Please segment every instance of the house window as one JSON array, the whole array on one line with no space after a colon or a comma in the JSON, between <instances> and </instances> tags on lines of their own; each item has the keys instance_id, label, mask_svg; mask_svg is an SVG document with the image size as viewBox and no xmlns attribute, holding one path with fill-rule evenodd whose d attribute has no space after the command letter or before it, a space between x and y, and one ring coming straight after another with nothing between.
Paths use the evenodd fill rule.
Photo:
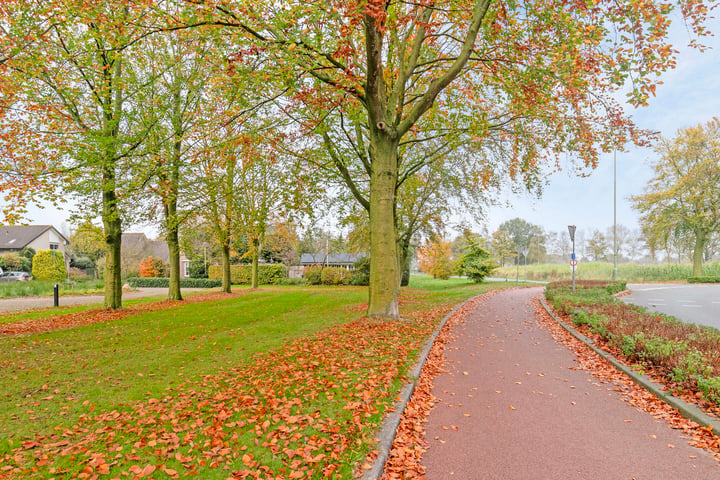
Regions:
<instances>
[{"instance_id":1,"label":"house window","mask_svg":"<svg viewBox=\"0 0 720 480\"><path fill-rule=\"evenodd\" d=\"M52 251L58 250L59 246L59 244L55 243L50 243L49 248L50 246L50 250L54 250Z\"/></svg>"},{"instance_id":2,"label":"house window","mask_svg":"<svg viewBox=\"0 0 720 480\"><path fill-rule=\"evenodd\" d=\"M190 276L189 268L190 262L188 261L183 261L183 277L187 277L186 278Z\"/></svg>"}]
</instances>

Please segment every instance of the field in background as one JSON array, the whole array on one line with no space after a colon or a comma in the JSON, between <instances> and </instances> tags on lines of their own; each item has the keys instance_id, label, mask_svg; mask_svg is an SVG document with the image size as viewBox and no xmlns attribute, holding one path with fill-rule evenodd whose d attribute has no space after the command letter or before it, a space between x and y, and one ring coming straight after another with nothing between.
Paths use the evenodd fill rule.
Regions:
<instances>
[{"instance_id":1,"label":"field in background","mask_svg":"<svg viewBox=\"0 0 720 480\"><path fill-rule=\"evenodd\" d=\"M675 281L685 281L692 276L692 265L686 264L641 265L630 263L618 264L618 279L633 283ZM527 280L544 280L549 281L568 280L572 279L572 271L569 264L540 264L520 265L519 272L520 281L525 278L525 268L527 268ZM576 280L608 280L612 278L613 264L608 262L579 262L576 268ZM507 266L493 271L492 276L499 278L516 279L517 266ZM712 263L703 265L703 276L720 276L720 265L717 261Z\"/></svg>"}]
</instances>

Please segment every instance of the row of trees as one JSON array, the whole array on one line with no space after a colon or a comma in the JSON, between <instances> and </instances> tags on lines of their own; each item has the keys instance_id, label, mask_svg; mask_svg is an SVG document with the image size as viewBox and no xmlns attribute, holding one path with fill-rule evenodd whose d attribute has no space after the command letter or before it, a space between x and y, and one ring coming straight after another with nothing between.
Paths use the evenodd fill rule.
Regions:
<instances>
[{"instance_id":1,"label":"row of trees","mask_svg":"<svg viewBox=\"0 0 720 480\"><path fill-rule=\"evenodd\" d=\"M618 91L630 86L630 102L642 106L655 91L656 74L674 66L674 52L665 39L673 4L631 0L570 3L563 1L492 2L485 0L454 2L273 2L267 3L109 0L100 2L8 0L0 8L0 123L3 164L0 180L8 206L6 218L14 221L30 198L56 199L58 182L84 206L81 216L101 214L106 264L106 305L121 306L120 248L123 226L148 217L161 222L170 251L171 298L180 298L178 252L181 227L211 223L227 267L232 239L242 230L255 263L270 219L307 212L319 188L356 201L345 213L366 226L371 250L369 316L398 317L399 276L414 235L428 226L445 222L449 211L467 206L478 209L485 192L507 180L533 190L567 153L584 169L596 166L598 155L628 141L644 144L644 132L637 130L615 100ZM704 35L707 9L701 0L680 0L676 3L696 35Z\"/></svg>"},{"instance_id":2,"label":"row of trees","mask_svg":"<svg viewBox=\"0 0 720 480\"><path fill-rule=\"evenodd\" d=\"M575 247L578 258L590 261L612 261L616 241L618 261L652 263L660 261L669 262L684 262L692 259L696 239L686 230L674 230L678 237L673 236L674 232L671 228L659 244L644 216L641 228L632 230L623 225L617 225L615 232L613 227L606 228L604 232L597 229L590 231L578 229L575 235ZM572 245L567 231L547 232L540 226L532 224L520 218L515 218L501 224L495 232L485 237L485 243L499 265L522 263L567 263L572 249ZM720 252L720 229L716 228L708 232L704 245L702 258L708 261ZM660 204L652 203L657 208L661 208ZM651 224L658 228L662 225Z\"/></svg>"}]
</instances>

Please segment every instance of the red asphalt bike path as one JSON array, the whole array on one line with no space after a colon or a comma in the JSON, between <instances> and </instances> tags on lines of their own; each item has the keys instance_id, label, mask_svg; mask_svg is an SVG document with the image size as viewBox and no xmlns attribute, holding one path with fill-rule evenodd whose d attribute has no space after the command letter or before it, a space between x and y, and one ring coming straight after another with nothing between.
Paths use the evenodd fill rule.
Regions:
<instances>
[{"instance_id":1,"label":"red asphalt bike path","mask_svg":"<svg viewBox=\"0 0 720 480\"><path fill-rule=\"evenodd\" d=\"M538 323L531 301L542 294L540 287L507 291L492 296L450 332L454 338L445 346L445 373L435 377L432 393L438 399L427 420L424 433L429 446L422 458L427 480L464 479L524 479L671 480L720 479L720 463L704 450L688 445L688 436L621 400L614 383L600 380L578 367L575 355L563 345L555 341L549 331Z\"/></svg>"}]
</instances>

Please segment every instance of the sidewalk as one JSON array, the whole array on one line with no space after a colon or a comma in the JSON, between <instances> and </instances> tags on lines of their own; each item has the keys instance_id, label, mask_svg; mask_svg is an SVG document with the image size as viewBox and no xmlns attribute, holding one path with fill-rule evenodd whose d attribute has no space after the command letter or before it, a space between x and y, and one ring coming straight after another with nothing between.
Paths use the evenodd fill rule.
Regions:
<instances>
[{"instance_id":1,"label":"sidewalk","mask_svg":"<svg viewBox=\"0 0 720 480\"><path fill-rule=\"evenodd\" d=\"M44 297L24 297L0 299L0 312L24 311L24 310L53 307L54 301L52 296ZM60 296L59 301L60 306L97 304L102 305L104 301L104 294L94 294L92 295L66 295ZM123 292L122 296L123 300L152 296L167 296L168 288L142 288L135 291L127 292ZM197 288L183 288L182 293L205 290Z\"/></svg>"},{"instance_id":2,"label":"sidewalk","mask_svg":"<svg viewBox=\"0 0 720 480\"><path fill-rule=\"evenodd\" d=\"M447 374L437 375L432 394L439 399L425 426L428 449L422 458L427 480L470 479L598 479L676 480L720 478L720 464L706 451L689 446L685 435L622 401L615 389L615 384L602 381L581 370L576 370L575 356L536 322L531 300L542 293L541 287L503 292L493 296L453 332L456 337L445 349Z\"/></svg>"}]
</instances>

